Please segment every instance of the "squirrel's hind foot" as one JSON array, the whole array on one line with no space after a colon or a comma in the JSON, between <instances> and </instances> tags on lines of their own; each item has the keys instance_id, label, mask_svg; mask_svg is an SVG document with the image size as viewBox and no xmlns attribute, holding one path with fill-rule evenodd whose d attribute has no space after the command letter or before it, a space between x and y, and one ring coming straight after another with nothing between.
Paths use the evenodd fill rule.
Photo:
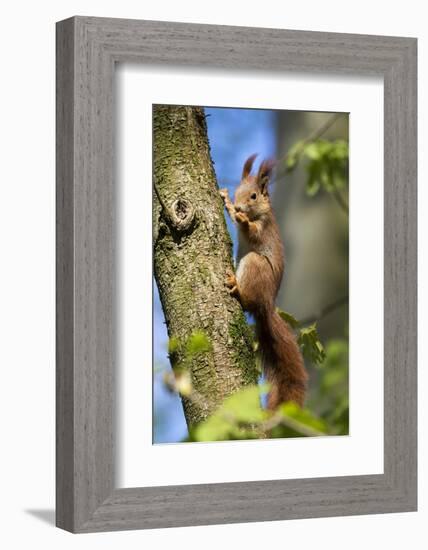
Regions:
<instances>
[{"instance_id":1,"label":"squirrel's hind foot","mask_svg":"<svg viewBox=\"0 0 428 550\"><path fill-rule=\"evenodd\" d=\"M238 296L239 294L238 287L238 283L236 277L236 276L232 271L228 270L226 274L225 284L229 292L232 296Z\"/></svg>"}]
</instances>

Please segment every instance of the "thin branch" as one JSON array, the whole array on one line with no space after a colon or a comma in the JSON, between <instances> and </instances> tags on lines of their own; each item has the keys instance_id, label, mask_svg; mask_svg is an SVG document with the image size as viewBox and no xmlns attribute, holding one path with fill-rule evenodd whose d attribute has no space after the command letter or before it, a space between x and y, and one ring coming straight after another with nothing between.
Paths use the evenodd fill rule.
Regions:
<instances>
[{"instance_id":1,"label":"thin branch","mask_svg":"<svg viewBox=\"0 0 428 550\"><path fill-rule=\"evenodd\" d=\"M262 430L266 433L270 432L273 428L282 425L299 433L307 437L325 436L329 434L327 434L314 429L314 428L307 426L296 420L290 417L286 417L277 411L271 418L260 424Z\"/></svg>"},{"instance_id":2,"label":"thin branch","mask_svg":"<svg viewBox=\"0 0 428 550\"><path fill-rule=\"evenodd\" d=\"M320 320L349 302L349 298L348 294L335 301L323 307L320 312L316 315L309 316L299 321L300 325L308 325Z\"/></svg>"},{"instance_id":3,"label":"thin branch","mask_svg":"<svg viewBox=\"0 0 428 550\"><path fill-rule=\"evenodd\" d=\"M328 120L317 129L312 132L304 141L305 145L306 144L312 141L315 141L321 137L337 120L343 116L343 113L334 113Z\"/></svg>"}]
</instances>

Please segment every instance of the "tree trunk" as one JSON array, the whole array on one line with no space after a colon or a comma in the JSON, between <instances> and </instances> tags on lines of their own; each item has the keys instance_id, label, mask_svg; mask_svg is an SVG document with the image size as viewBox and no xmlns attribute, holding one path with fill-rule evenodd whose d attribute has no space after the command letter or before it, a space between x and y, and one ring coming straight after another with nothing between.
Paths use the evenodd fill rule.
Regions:
<instances>
[{"instance_id":1,"label":"tree trunk","mask_svg":"<svg viewBox=\"0 0 428 550\"><path fill-rule=\"evenodd\" d=\"M196 424L214 412L226 397L245 385L257 383L257 375L252 347L252 335L238 302L228 294L225 284L226 271L232 268L231 241L227 231L223 210L210 155L205 117L203 108L167 106L157 105L153 111L154 143L154 270L170 339L179 344L170 357L173 369L177 374L183 367L190 370L193 391L190 397L181 397L188 426ZM189 337L197 331L203 331L211 342L209 349L190 357L186 347Z\"/></svg>"}]
</instances>

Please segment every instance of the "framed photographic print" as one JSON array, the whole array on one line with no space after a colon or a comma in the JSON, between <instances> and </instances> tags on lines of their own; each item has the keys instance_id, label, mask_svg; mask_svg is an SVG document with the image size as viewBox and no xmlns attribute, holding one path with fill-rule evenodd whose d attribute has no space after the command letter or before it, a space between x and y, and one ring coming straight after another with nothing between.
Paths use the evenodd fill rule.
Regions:
<instances>
[{"instance_id":1,"label":"framed photographic print","mask_svg":"<svg viewBox=\"0 0 428 550\"><path fill-rule=\"evenodd\" d=\"M73 532L85 532L407 511L416 510L417 475L416 432L416 39L81 17L57 23L57 526Z\"/></svg>"}]
</instances>

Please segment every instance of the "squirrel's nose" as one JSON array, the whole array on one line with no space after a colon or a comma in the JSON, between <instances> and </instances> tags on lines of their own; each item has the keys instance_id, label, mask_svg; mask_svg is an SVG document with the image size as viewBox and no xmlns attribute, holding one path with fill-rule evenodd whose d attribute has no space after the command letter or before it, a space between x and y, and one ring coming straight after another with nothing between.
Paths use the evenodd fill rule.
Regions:
<instances>
[{"instance_id":1,"label":"squirrel's nose","mask_svg":"<svg viewBox=\"0 0 428 550\"><path fill-rule=\"evenodd\" d=\"M241 206L239 205L235 205L235 211L237 212L241 212L242 210Z\"/></svg>"}]
</instances>

